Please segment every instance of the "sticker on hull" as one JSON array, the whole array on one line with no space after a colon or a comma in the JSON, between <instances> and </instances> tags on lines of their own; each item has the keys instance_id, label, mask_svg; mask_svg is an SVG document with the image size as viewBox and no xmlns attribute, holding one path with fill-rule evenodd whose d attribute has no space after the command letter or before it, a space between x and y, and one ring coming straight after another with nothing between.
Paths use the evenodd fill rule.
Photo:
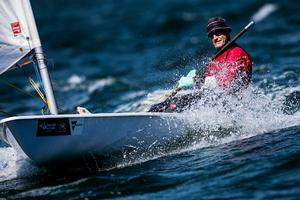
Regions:
<instances>
[{"instance_id":1,"label":"sticker on hull","mask_svg":"<svg viewBox=\"0 0 300 200\"><path fill-rule=\"evenodd\" d=\"M37 132L37 136L58 136L71 135L71 133L69 121L67 118L55 118L51 119L39 119L38 122Z\"/></svg>"},{"instance_id":2,"label":"sticker on hull","mask_svg":"<svg viewBox=\"0 0 300 200\"><path fill-rule=\"evenodd\" d=\"M84 121L82 118L70 118L70 123L71 131L72 135L81 135L83 131Z\"/></svg>"}]
</instances>

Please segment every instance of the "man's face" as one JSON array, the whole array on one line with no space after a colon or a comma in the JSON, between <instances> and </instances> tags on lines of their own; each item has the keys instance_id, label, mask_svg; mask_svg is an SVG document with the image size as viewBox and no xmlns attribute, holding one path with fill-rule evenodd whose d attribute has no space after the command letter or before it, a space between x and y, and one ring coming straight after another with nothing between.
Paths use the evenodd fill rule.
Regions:
<instances>
[{"instance_id":1,"label":"man's face","mask_svg":"<svg viewBox=\"0 0 300 200\"><path fill-rule=\"evenodd\" d=\"M227 35L228 35L226 30L217 30L214 32L209 36L213 44L216 49L220 49L221 48L227 43L228 39Z\"/></svg>"}]
</instances>

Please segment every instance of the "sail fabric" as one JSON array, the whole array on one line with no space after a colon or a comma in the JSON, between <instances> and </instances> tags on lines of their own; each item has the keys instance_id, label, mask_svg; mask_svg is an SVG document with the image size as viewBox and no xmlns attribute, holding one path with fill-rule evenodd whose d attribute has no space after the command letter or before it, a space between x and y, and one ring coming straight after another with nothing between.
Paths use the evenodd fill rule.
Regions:
<instances>
[{"instance_id":1,"label":"sail fabric","mask_svg":"<svg viewBox=\"0 0 300 200\"><path fill-rule=\"evenodd\" d=\"M41 46L39 38L37 31L35 22L29 0L1 0L0 3L0 75L6 71L13 66L22 58L28 54L32 49L36 47Z\"/></svg>"}]
</instances>

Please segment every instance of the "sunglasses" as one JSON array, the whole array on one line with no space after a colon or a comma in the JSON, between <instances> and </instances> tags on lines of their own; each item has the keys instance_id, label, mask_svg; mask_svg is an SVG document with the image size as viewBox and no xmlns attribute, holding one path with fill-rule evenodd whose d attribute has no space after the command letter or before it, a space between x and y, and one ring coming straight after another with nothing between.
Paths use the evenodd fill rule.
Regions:
<instances>
[{"instance_id":1,"label":"sunglasses","mask_svg":"<svg viewBox=\"0 0 300 200\"><path fill-rule=\"evenodd\" d=\"M218 29L220 30L215 30L211 32L208 36L211 40L215 34L217 36L223 35L226 35L227 33L227 31L226 30L222 30Z\"/></svg>"}]
</instances>

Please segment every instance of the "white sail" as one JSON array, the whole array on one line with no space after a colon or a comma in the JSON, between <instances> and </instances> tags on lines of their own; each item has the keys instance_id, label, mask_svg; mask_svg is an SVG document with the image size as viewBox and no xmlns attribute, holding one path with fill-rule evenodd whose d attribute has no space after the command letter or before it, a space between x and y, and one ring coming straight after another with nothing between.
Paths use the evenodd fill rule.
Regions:
<instances>
[{"instance_id":1,"label":"white sail","mask_svg":"<svg viewBox=\"0 0 300 200\"><path fill-rule=\"evenodd\" d=\"M32 12L29 0L1 0L0 3L0 74L4 73L23 57L30 52L31 49L41 46L35 23Z\"/></svg>"}]
</instances>

